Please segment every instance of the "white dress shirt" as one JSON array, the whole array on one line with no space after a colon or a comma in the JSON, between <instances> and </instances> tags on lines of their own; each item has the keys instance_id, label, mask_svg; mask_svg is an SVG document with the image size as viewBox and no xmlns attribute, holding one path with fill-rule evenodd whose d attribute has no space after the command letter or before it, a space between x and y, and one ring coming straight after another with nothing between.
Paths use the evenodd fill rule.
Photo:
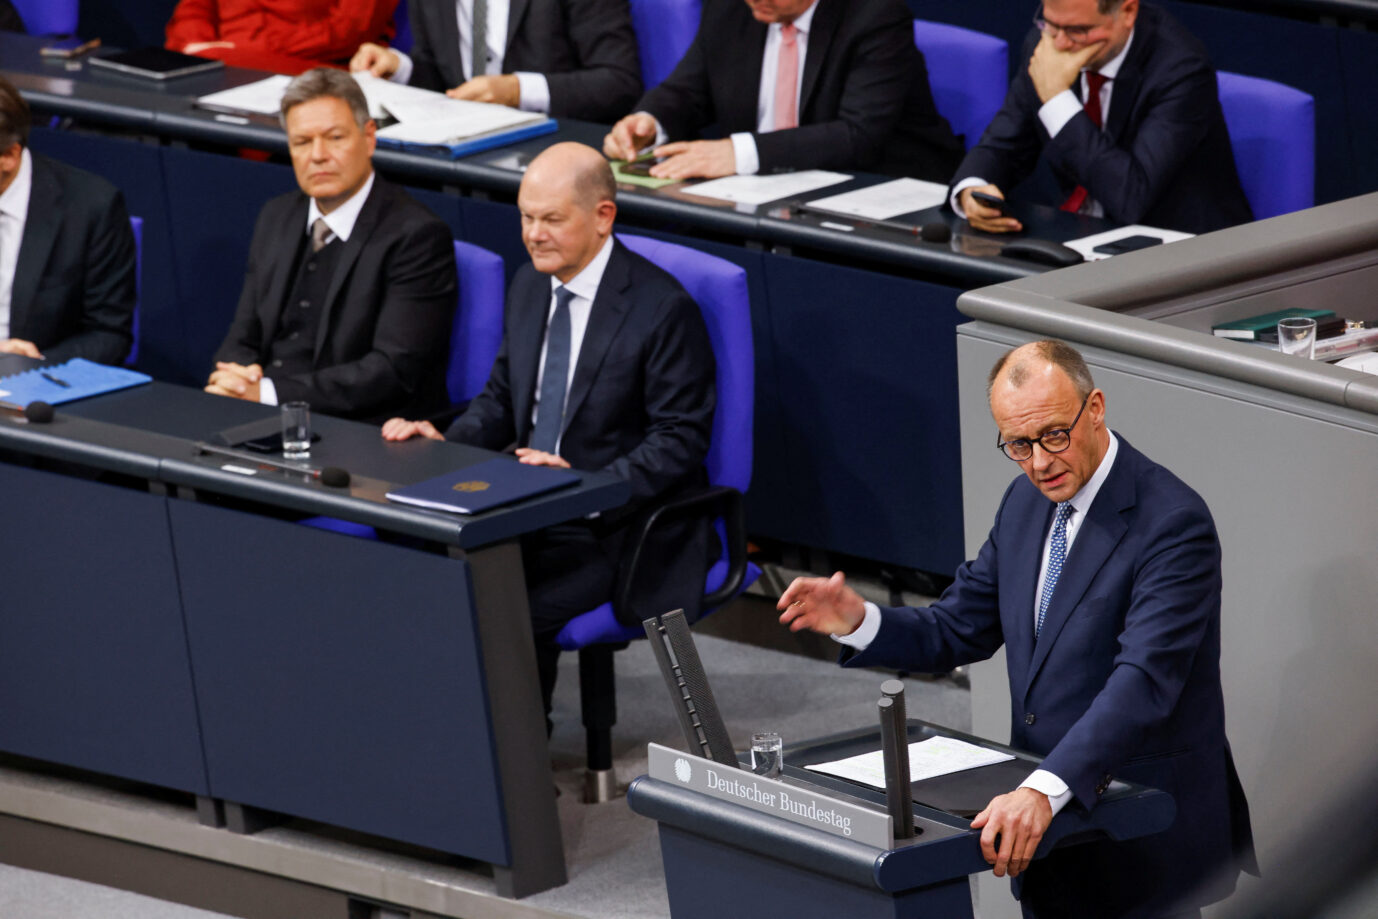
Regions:
<instances>
[{"instance_id":1,"label":"white dress shirt","mask_svg":"<svg viewBox=\"0 0 1378 919\"><path fill-rule=\"evenodd\" d=\"M9 185L0 196L0 340L10 339L12 288L25 227L32 184L32 159L29 150L21 147L20 165Z\"/></svg>"},{"instance_id":2,"label":"white dress shirt","mask_svg":"<svg viewBox=\"0 0 1378 919\"><path fill-rule=\"evenodd\" d=\"M1118 452L1118 437L1109 431L1110 442L1106 453L1090 478L1070 500L1074 511L1066 522L1066 553L1070 556L1072 546L1081 524L1108 476ZM1054 816L1072 799L1072 792L1064 780L1047 770L1037 769L1022 782L1020 787L1030 787L1048 796ZM881 614L876 603L865 601L863 622L851 634L830 636L837 642L861 650L869 646L878 633L881 623ZM1047 571L1053 530L1051 522L1044 539L1035 591L1031 599L1031 614L1036 624L1039 601Z\"/></svg>"},{"instance_id":3,"label":"white dress shirt","mask_svg":"<svg viewBox=\"0 0 1378 919\"><path fill-rule=\"evenodd\" d=\"M771 23L768 28L759 83L757 133L765 133L775 130L775 85L782 39L780 23ZM734 151L736 173L742 175L757 174L760 168L759 155L753 135L749 132L740 132L729 135ZM817 4L816 0L792 22L798 31L796 38L798 49L796 92L796 112L802 90L809 31ZM669 140L657 119L655 146L660 146Z\"/></svg>"},{"instance_id":4,"label":"white dress shirt","mask_svg":"<svg viewBox=\"0 0 1378 919\"><path fill-rule=\"evenodd\" d=\"M567 404L592 306L613 249L613 239L610 235L598 252L584 269L563 286L575 296L569 301L570 324L570 356L565 391L565 398ZM540 407L539 402L545 367L548 341L544 339L540 351L531 418L533 426ZM550 278L551 290L547 319L547 329L556 307L555 290L563 284L552 274ZM561 435L556 441L555 454L559 454Z\"/></svg>"},{"instance_id":5,"label":"white dress shirt","mask_svg":"<svg viewBox=\"0 0 1378 919\"><path fill-rule=\"evenodd\" d=\"M1075 115L1084 110L1083 100L1089 90L1084 69L1080 75L1081 89L1080 99L1070 88L1053 97L1039 109L1038 116L1051 138L1056 136ZM1133 41L1132 30L1124 48L1118 54L1097 71L1107 78L1100 91L1102 125L1108 124L1114 82ZM951 206L958 216L965 218L965 214L959 203L960 193L967 188L990 184L984 178L971 177L963 179L954 186L950 199ZM1103 206L1089 196L1079 209L1078 213L1099 217L1104 216Z\"/></svg>"},{"instance_id":6,"label":"white dress shirt","mask_svg":"<svg viewBox=\"0 0 1378 919\"><path fill-rule=\"evenodd\" d=\"M371 171L363 185L348 199L328 214L322 214L315 198L309 200L305 229L305 233L310 238L312 225L319 218L323 219L331 232L326 238L327 244L337 237L343 242L348 241L363 207L374 183L375 174ZM265 375L260 381L259 401L263 404L272 405L278 404L275 386L271 378Z\"/></svg>"},{"instance_id":7,"label":"white dress shirt","mask_svg":"<svg viewBox=\"0 0 1378 919\"><path fill-rule=\"evenodd\" d=\"M489 54L487 63L479 75L503 74L502 66L505 55L510 7L508 0L488 0L485 39ZM519 110L547 113L550 107L549 85L544 74L529 72L516 72L520 88ZM455 0L461 58L464 74L474 75L471 40L473 0ZM390 78L393 82L408 83L414 69L414 63L408 54L393 48L399 59L399 68Z\"/></svg>"}]
</instances>

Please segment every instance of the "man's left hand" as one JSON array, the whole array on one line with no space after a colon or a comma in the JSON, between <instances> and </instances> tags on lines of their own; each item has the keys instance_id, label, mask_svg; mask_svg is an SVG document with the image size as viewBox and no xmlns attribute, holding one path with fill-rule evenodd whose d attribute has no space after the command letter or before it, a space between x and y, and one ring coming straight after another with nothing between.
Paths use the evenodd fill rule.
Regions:
<instances>
[{"instance_id":1,"label":"man's left hand","mask_svg":"<svg viewBox=\"0 0 1378 919\"><path fill-rule=\"evenodd\" d=\"M984 859L994 866L993 875L1015 877L1027 869L1042 838L1052 819L1052 809L1047 796L1031 788L1021 787L1012 792L995 797L970 825L974 829L982 829L980 844ZM998 853L996 847L997 834L1000 838Z\"/></svg>"},{"instance_id":2,"label":"man's left hand","mask_svg":"<svg viewBox=\"0 0 1378 919\"><path fill-rule=\"evenodd\" d=\"M668 143L655 149L655 156L666 158L652 167L649 172L653 177L675 179L706 178L724 177L737 174L735 152L731 139L686 141Z\"/></svg>"},{"instance_id":3,"label":"man's left hand","mask_svg":"<svg viewBox=\"0 0 1378 919\"><path fill-rule=\"evenodd\" d=\"M1105 42L1101 41L1067 51L1059 51L1051 37L1045 33L1036 47L1028 66L1028 72L1041 102L1045 104L1060 93L1072 88L1079 78L1081 71L1104 47Z\"/></svg>"},{"instance_id":4,"label":"man's left hand","mask_svg":"<svg viewBox=\"0 0 1378 919\"><path fill-rule=\"evenodd\" d=\"M210 376L205 391L214 394L228 396L246 401L258 402L260 398L260 382L264 374L259 364L241 365L231 362L217 362L216 369Z\"/></svg>"},{"instance_id":5,"label":"man's left hand","mask_svg":"<svg viewBox=\"0 0 1378 919\"><path fill-rule=\"evenodd\" d=\"M515 108L520 105L520 82L517 76L513 74L483 75L469 80L458 86L447 91L446 95L454 99L492 103Z\"/></svg>"},{"instance_id":6,"label":"man's left hand","mask_svg":"<svg viewBox=\"0 0 1378 919\"><path fill-rule=\"evenodd\" d=\"M0 353L9 353L37 359L44 359L42 354L33 342L16 338L0 339Z\"/></svg>"},{"instance_id":7,"label":"man's left hand","mask_svg":"<svg viewBox=\"0 0 1378 919\"><path fill-rule=\"evenodd\" d=\"M571 467L568 461L558 455L530 448L519 448L514 452L520 462L530 465L549 466L567 469Z\"/></svg>"}]
</instances>

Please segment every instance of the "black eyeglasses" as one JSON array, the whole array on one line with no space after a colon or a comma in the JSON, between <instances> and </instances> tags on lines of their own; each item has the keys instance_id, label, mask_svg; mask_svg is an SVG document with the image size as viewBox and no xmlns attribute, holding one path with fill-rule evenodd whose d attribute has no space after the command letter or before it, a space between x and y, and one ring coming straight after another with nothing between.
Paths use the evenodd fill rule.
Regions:
<instances>
[{"instance_id":1,"label":"black eyeglasses","mask_svg":"<svg viewBox=\"0 0 1378 919\"><path fill-rule=\"evenodd\" d=\"M1022 438L1001 442L997 432L997 447L1010 459L1017 462L1025 461L1033 457L1033 446L1038 443L1048 454L1057 454L1065 451L1070 447L1072 430L1076 425L1088 402L1091 393L1088 393L1072 423L1066 428L1052 429L1035 438Z\"/></svg>"},{"instance_id":2,"label":"black eyeglasses","mask_svg":"<svg viewBox=\"0 0 1378 919\"><path fill-rule=\"evenodd\" d=\"M1040 32L1046 33L1051 30L1060 32L1075 44L1085 44L1091 31L1098 27L1097 25L1062 26L1048 22L1044 17L1044 9L1041 1L1033 17L1033 23ZM1118 13L1118 6L1114 12Z\"/></svg>"}]
</instances>

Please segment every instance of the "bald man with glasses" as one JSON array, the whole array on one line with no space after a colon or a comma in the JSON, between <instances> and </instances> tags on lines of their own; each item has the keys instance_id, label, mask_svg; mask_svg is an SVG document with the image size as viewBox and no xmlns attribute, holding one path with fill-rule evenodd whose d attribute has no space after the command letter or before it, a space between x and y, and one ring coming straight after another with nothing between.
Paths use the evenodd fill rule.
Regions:
<instances>
[{"instance_id":1,"label":"bald man with glasses","mask_svg":"<svg viewBox=\"0 0 1378 919\"><path fill-rule=\"evenodd\" d=\"M1032 190L1041 203L1126 224L1138 223L1199 234L1253 219L1241 186L1219 100L1215 72L1201 44L1163 9L1134 0L1045 0L1035 8L1034 27L1025 42L1021 59L1028 62L1012 83L1003 106L957 171L950 197L952 208L976 229L994 233L1020 232L1021 222L975 200L974 191L1002 198L1043 164L1051 174L1040 175Z\"/></svg>"}]
</instances>

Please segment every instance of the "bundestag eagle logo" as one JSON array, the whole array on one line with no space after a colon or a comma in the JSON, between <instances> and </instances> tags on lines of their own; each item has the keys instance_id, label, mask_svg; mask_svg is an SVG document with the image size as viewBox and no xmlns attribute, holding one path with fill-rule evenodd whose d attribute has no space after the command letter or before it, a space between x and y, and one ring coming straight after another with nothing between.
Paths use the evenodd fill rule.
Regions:
<instances>
[{"instance_id":1,"label":"bundestag eagle logo","mask_svg":"<svg viewBox=\"0 0 1378 919\"><path fill-rule=\"evenodd\" d=\"M683 783L688 783L692 776L692 768L689 762L683 758L677 758L674 765L675 774L677 779Z\"/></svg>"},{"instance_id":2,"label":"bundestag eagle logo","mask_svg":"<svg viewBox=\"0 0 1378 919\"><path fill-rule=\"evenodd\" d=\"M453 491L469 493L484 491L490 487L490 483L483 481L465 481L457 483L453 487Z\"/></svg>"}]
</instances>

